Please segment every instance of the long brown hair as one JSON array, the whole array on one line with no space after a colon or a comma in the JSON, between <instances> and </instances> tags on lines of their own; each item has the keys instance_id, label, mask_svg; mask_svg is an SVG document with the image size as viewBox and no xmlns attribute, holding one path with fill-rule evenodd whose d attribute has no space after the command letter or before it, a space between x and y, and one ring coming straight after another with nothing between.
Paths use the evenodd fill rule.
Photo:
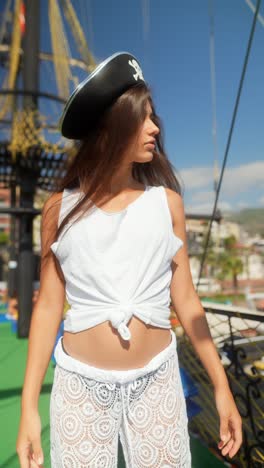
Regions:
<instances>
[{"instance_id":1,"label":"long brown hair","mask_svg":"<svg viewBox=\"0 0 264 468\"><path fill-rule=\"evenodd\" d=\"M98 204L110 184L110 180L121 165L123 155L128 145L138 133L147 115L146 108L147 100L150 104L153 114L152 118L160 131L156 138L156 148L152 160L146 163L132 162L132 176L136 181L153 186L163 185L181 194L182 188L176 176L174 167L167 157L164 148L162 123L155 110L150 87L142 82L130 88L119 97L110 108L105 111L97 125L91 131L87 132L87 137L80 141L75 157L70 162L66 161L65 166L65 174L62 179L57 181L57 187L54 193L61 192L65 189L72 189L82 187L83 197L64 218L57 229L55 237L51 242L56 240L65 226L73 216L77 221L76 215L87 211L92 206L91 197L93 195L93 203Z\"/></svg>"}]
</instances>

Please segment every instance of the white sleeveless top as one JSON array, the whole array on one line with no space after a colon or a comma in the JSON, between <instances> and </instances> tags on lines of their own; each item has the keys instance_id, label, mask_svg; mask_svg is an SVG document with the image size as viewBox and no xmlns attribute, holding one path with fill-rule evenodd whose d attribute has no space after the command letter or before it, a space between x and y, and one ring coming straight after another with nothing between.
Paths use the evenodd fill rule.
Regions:
<instances>
[{"instance_id":1,"label":"white sleeveless top","mask_svg":"<svg viewBox=\"0 0 264 468\"><path fill-rule=\"evenodd\" d=\"M123 339L128 340L132 337L127 325L133 314L147 324L163 328L171 328L170 319L170 284L172 275L171 264L172 258L184 242L174 234L171 215L164 186L147 186L140 196L121 211L109 213L94 205L82 218L74 223L66 224L57 241L52 244L51 248L59 262L64 275L66 298L70 306L65 315L64 330L75 333L95 326L107 320L116 328ZM84 194L77 189L65 189L63 192L58 224Z\"/></svg>"}]
</instances>

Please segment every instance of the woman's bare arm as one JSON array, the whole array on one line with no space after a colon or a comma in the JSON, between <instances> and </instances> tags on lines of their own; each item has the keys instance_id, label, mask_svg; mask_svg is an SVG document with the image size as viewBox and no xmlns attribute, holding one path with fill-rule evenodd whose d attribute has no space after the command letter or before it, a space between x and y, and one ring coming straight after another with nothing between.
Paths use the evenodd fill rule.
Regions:
<instances>
[{"instance_id":1,"label":"woman's bare arm","mask_svg":"<svg viewBox=\"0 0 264 468\"><path fill-rule=\"evenodd\" d=\"M30 326L26 367L21 403L22 410L33 409L38 409L38 400L42 385L52 353L56 338L63 316L65 297L65 287L62 273L60 278L55 266L56 259L50 247L57 225L61 198L61 194L53 194L45 203L42 211L41 226L41 257L40 288L38 298L34 306ZM50 254L47 259L43 262L43 256L50 250Z\"/></svg>"},{"instance_id":2,"label":"woman's bare arm","mask_svg":"<svg viewBox=\"0 0 264 468\"><path fill-rule=\"evenodd\" d=\"M228 386L227 378L223 367L210 333L204 309L196 292L193 285L189 262L187 247L187 238L185 224L185 218L183 202L181 196L169 189L166 189L169 203L174 225L174 232L184 243L183 247L178 251L173 259L172 263L171 298L177 317L188 335L195 350L199 356L214 386Z\"/></svg>"},{"instance_id":3,"label":"woman's bare arm","mask_svg":"<svg viewBox=\"0 0 264 468\"><path fill-rule=\"evenodd\" d=\"M185 224L185 218L183 202L181 196L172 190L166 188L170 209L172 214L174 234L183 240L184 245L175 255L172 262L171 299L178 318L190 339L193 346L209 376L214 386L214 393L216 405L220 420L220 436L221 440L218 445L224 456L228 453L231 458L236 454L242 443L242 419L239 413L229 386L228 380L215 345L212 339L205 313L199 298L194 288L192 280L187 249L187 238Z\"/></svg>"}]
</instances>

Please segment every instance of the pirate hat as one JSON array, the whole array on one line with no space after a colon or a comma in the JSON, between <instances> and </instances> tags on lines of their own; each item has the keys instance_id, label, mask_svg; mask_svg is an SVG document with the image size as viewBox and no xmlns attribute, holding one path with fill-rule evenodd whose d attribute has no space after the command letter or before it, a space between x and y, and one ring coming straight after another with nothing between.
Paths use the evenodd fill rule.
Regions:
<instances>
[{"instance_id":1,"label":"pirate hat","mask_svg":"<svg viewBox=\"0 0 264 468\"><path fill-rule=\"evenodd\" d=\"M98 65L90 75L78 85L69 98L65 107L59 123L60 130L63 136L72 139L80 139L84 138L96 123L103 112L110 105L122 94L128 89L140 82L145 82L140 65L135 57L129 53L125 52L119 52L112 55Z\"/></svg>"}]
</instances>

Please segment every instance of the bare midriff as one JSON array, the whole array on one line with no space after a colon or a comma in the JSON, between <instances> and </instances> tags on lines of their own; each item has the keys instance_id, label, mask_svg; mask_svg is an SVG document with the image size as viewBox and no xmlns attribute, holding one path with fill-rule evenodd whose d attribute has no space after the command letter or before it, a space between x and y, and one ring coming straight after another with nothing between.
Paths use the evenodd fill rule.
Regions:
<instances>
[{"instance_id":1,"label":"bare midriff","mask_svg":"<svg viewBox=\"0 0 264 468\"><path fill-rule=\"evenodd\" d=\"M160 328L147 324L133 316L127 325L131 333L131 339L128 341L122 339L118 332L109 321L104 322L94 327L75 333L64 331L63 340L63 347L68 354L78 360L96 367L113 370L126 370L145 366L153 357L167 347L171 341L171 336L170 329Z\"/></svg>"}]
</instances>

